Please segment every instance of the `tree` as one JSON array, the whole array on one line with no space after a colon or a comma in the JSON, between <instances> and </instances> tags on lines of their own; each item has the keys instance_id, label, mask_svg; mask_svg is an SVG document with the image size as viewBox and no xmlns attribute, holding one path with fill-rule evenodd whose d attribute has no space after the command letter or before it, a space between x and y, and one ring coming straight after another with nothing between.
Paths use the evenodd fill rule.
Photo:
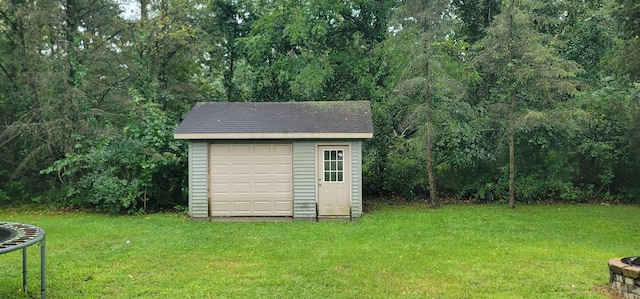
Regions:
<instances>
[{"instance_id":1,"label":"tree","mask_svg":"<svg viewBox=\"0 0 640 299\"><path fill-rule=\"evenodd\" d=\"M54 162L43 163L41 173L56 179L57 200L59 204L94 208L112 212L146 210L148 200L154 199L156 204L179 204L185 177L183 160L185 144L173 140L172 133L179 120L199 97L197 88L192 79L202 71L198 60L202 53L197 38L202 31L197 30L199 10L190 3L163 1L138 1L142 8L140 18L122 19L111 1L66 1L63 40L74 44L62 53L74 53L59 56L68 60L69 68L64 68L65 75L57 75L58 80L66 79L64 85L69 91L69 98L77 102L87 118L69 125L73 134L67 138L68 147L60 152ZM99 18L93 15L98 3L110 7L114 24L120 25L111 31L93 25ZM96 113L97 108L111 108L110 113ZM85 130L86 123L92 130ZM72 21L77 16L83 17Z\"/></svg>"},{"instance_id":2,"label":"tree","mask_svg":"<svg viewBox=\"0 0 640 299\"><path fill-rule=\"evenodd\" d=\"M256 20L253 24L250 35L240 40L247 51L248 62L251 66L253 86L252 101L347 100L370 99L381 82L375 78L380 67L375 59L369 59L372 51L386 36L386 22L389 17L393 1L389 0L375 2L358 0L339 2L311 0L307 1L287 1L275 3L269 2L256 11Z\"/></svg>"},{"instance_id":3,"label":"tree","mask_svg":"<svg viewBox=\"0 0 640 299\"><path fill-rule=\"evenodd\" d=\"M433 63L438 57L433 49L433 44L451 28L444 24L449 20L449 2L441 0L419 0L417 1L406 1L401 8L399 13L400 25L415 22L415 26L418 49L413 55L415 55L406 68L405 73L398 86L399 92L404 95L414 95L418 94L422 96L423 105L425 138L425 158L430 198L434 206L439 206L434 168L434 157L433 153L434 133L432 117L433 109Z\"/></svg>"},{"instance_id":4,"label":"tree","mask_svg":"<svg viewBox=\"0 0 640 299\"><path fill-rule=\"evenodd\" d=\"M537 16L533 26L542 33L555 37L552 45L558 49L558 53L562 58L575 61L581 65L584 70L577 78L585 83L582 87L597 87L601 82L601 77L606 75L601 64L604 57L614 48L617 31L613 25L614 21L608 11L608 4L613 1L607 0L592 0L588 1L576 0L569 0L565 1L545 1L533 11Z\"/></svg>"},{"instance_id":5,"label":"tree","mask_svg":"<svg viewBox=\"0 0 640 299\"><path fill-rule=\"evenodd\" d=\"M56 161L50 166L42 170L42 174L52 174L63 183L57 201L65 206L94 208L100 211L113 213L147 211L149 199L155 199L154 203L156 207L168 204L179 205L185 176L184 149L184 142L173 139L172 133L175 125L166 112L161 110L159 104L144 99L138 94L132 93L132 97L137 106L129 114L129 122L121 132L100 134L89 139L76 138L76 147L83 150L67 153L64 158Z\"/></svg>"},{"instance_id":6,"label":"tree","mask_svg":"<svg viewBox=\"0 0 640 299\"><path fill-rule=\"evenodd\" d=\"M610 59L615 67L619 75L628 75L631 82L636 82L640 81L640 47L640 2L632 0L615 0L612 14L617 21L617 25L621 32L621 36L617 50L613 53L613 57Z\"/></svg>"},{"instance_id":7,"label":"tree","mask_svg":"<svg viewBox=\"0 0 640 299\"><path fill-rule=\"evenodd\" d=\"M201 29L203 16L205 10L201 2L196 0L184 1L158 0L154 1L142 0L139 5L146 7L147 13L142 15L142 19L130 21L127 35L123 37L123 50L121 57L126 60L125 64L129 70L131 84L129 87L135 89L143 98L160 104L163 110L170 113L170 117L177 119L183 116L191 105L200 99L199 88L194 82L194 78L201 73L201 60L206 48L204 44L204 33Z\"/></svg>"},{"instance_id":8,"label":"tree","mask_svg":"<svg viewBox=\"0 0 640 299\"><path fill-rule=\"evenodd\" d=\"M492 90L490 96L492 100L507 106L508 116L508 129L507 133L509 154L509 195L508 202L510 207L515 207L515 180L516 172L515 139L520 111L543 109L548 109L553 101L564 99L565 95L575 94L577 90L575 84L571 80L581 69L577 63L559 58L550 44L551 38L535 30L533 26L533 16L528 12L534 9L538 2L525 0L510 0L488 29L485 37L477 43L476 48L478 53L475 59L476 65L484 75L496 78L496 85Z\"/></svg>"},{"instance_id":9,"label":"tree","mask_svg":"<svg viewBox=\"0 0 640 299\"><path fill-rule=\"evenodd\" d=\"M210 64L219 64L223 74L222 81L227 101L239 101L246 97L239 92L241 91L236 81L236 70L246 56L245 51L238 40L248 35L255 17L250 1L213 0L209 4L209 9L212 14L210 21L206 23L205 29L213 39L210 41L211 45L219 45L213 47L216 59L210 59Z\"/></svg>"},{"instance_id":10,"label":"tree","mask_svg":"<svg viewBox=\"0 0 640 299\"><path fill-rule=\"evenodd\" d=\"M484 37L484 31L491 23L494 17L500 13L500 6L501 2L497 0L454 0L452 3L455 8L455 13L462 20L463 24L458 35L467 37L464 39L470 43L474 43Z\"/></svg>"},{"instance_id":11,"label":"tree","mask_svg":"<svg viewBox=\"0 0 640 299\"><path fill-rule=\"evenodd\" d=\"M113 62L115 50L110 47L123 27L117 16L118 10L114 2L105 0L70 1L49 1L45 3L33 1L3 1L0 5L0 18L3 24L0 51L0 85L6 101L1 104L4 111L8 113L0 130L0 139L2 162L2 185L20 181L33 189L45 186L37 178L38 170L74 149L73 136L95 134L99 123L110 115L118 114L123 108L117 91L123 76L123 70Z\"/></svg>"}]
</instances>

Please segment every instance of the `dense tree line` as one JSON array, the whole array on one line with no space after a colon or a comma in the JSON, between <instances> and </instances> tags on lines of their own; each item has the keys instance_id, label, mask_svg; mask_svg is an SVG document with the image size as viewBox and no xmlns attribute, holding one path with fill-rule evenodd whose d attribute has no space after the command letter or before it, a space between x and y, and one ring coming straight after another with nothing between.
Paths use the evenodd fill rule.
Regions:
<instances>
[{"instance_id":1,"label":"dense tree line","mask_svg":"<svg viewBox=\"0 0 640 299\"><path fill-rule=\"evenodd\" d=\"M364 146L364 190L371 196L394 196L408 199L429 198L436 206L442 197L481 201L528 202L540 200L639 202L640 186L640 5L632 0L470 0L466 1L416 0L282 0L56 0L41 2L30 0L0 1L0 203L37 201L116 212L186 205L186 143L172 138L173 129L197 101L282 101L369 100L372 104L375 134Z\"/></svg>"}]
</instances>

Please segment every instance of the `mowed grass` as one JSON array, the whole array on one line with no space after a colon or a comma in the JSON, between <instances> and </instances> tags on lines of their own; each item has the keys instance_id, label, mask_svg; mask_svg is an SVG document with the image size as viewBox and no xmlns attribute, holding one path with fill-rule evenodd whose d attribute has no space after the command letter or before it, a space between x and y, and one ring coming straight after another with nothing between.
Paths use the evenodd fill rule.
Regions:
<instances>
[{"instance_id":1,"label":"mowed grass","mask_svg":"<svg viewBox=\"0 0 640 299\"><path fill-rule=\"evenodd\" d=\"M395 297L418 298L606 298L597 291L608 283L607 261L611 258L640 255L640 207L625 205L545 205L520 206L512 210L500 205L451 205L434 210L421 205L393 206L378 204L359 222L263 222L223 223L189 220L179 214L157 214L138 216L109 216L86 213L7 209L0 211L0 221L25 222L43 227L47 234L47 294L49 298L384 298ZM0 298L29 298L21 289L21 252L0 255ZM39 294L39 259L37 245L29 248L29 289L34 296Z\"/></svg>"}]
</instances>

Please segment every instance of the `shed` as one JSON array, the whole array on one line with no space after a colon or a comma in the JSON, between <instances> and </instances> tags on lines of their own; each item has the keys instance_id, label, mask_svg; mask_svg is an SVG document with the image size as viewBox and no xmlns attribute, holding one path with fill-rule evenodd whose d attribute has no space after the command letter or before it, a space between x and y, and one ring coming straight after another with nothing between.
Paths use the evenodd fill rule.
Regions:
<instances>
[{"instance_id":1,"label":"shed","mask_svg":"<svg viewBox=\"0 0 640 299\"><path fill-rule=\"evenodd\" d=\"M371 109L369 101L318 101L314 102L205 102L196 104L174 132L174 139L188 139L189 151L188 160L189 215L194 218L241 216L291 217L297 219L340 218L359 218L362 214L362 141L373 136Z\"/></svg>"}]
</instances>

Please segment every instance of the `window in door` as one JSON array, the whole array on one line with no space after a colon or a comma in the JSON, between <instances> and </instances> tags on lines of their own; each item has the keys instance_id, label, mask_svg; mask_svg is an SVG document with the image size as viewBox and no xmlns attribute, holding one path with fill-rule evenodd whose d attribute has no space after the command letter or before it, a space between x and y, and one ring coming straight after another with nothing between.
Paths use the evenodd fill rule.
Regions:
<instances>
[{"instance_id":1,"label":"window in door","mask_svg":"<svg viewBox=\"0 0 640 299\"><path fill-rule=\"evenodd\" d=\"M329 150L324 150L324 161L323 166L324 182L344 182L344 155L343 150L339 149L331 149Z\"/></svg>"}]
</instances>

